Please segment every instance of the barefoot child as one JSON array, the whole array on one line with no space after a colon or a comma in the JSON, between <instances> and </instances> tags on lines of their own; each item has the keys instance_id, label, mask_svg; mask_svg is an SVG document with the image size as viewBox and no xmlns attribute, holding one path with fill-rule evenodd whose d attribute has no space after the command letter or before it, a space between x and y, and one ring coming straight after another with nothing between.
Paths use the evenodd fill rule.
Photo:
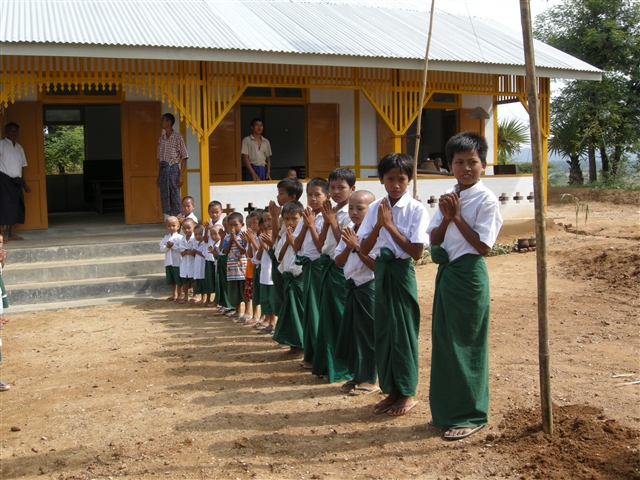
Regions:
<instances>
[{"instance_id":1,"label":"barefoot child","mask_svg":"<svg viewBox=\"0 0 640 480\"><path fill-rule=\"evenodd\" d=\"M181 255L180 270L180 276L182 284L182 297L178 302L182 304L189 302L189 291L192 287L193 281L194 254L193 250L195 243L195 239L193 236L193 232L195 225L194 221L189 218L182 221L181 229L184 235L179 245L179 250Z\"/></svg>"},{"instance_id":2,"label":"barefoot child","mask_svg":"<svg viewBox=\"0 0 640 480\"><path fill-rule=\"evenodd\" d=\"M314 356L312 374L319 376L326 375L329 383L351 378L345 360L335 357L335 347L343 316L346 296L345 279L342 265L337 265L334 261L336 248L341 238L343 229L350 223L348 208L349 198L355 190L356 177L354 171L346 168L336 168L329 176L329 191L330 199L326 199L323 205L323 214L324 222L319 241L323 244L321 255L318 261L322 268L319 298L319 306L320 312L317 339L317 346ZM336 203L336 207L332 207L332 201Z\"/></svg>"},{"instance_id":3,"label":"barefoot child","mask_svg":"<svg viewBox=\"0 0 640 480\"><path fill-rule=\"evenodd\" d=\"M303 289L302 267L296 261L293 233L300 222L304 209L303 205L297 201L292 201L284 204L282 208L282 218L285 228L285 235L280 238L275 250L279 263L278 269L282 275L283 283L283 300L273 338L278 344L289 345L290 349L286 353L292 355L297 355L303 351L303 329L302 325L303 309L302 297Z\"/></svg>"},{"instance_id":4,"label":"barefoot child","mask_svg":"<svg viewBox=\"0 0 640 480\"><path fill-rule=\"evenodd\" d=\"M245 300L244 291L245 278L247 263L246 250L246 246L242 238L242 229L244 226L244 220L243 215L238 212L233 212L227 217L230 232L226 239L227 243L223 246L223 252L227 257L227 286L228 302L235 308L235 313L229 314L230 318L236 319L240 317L242 312L242 305Z\"/></svg>"},{"instance_id":5,"label":"barefoot child","mask_svg":"<svg viewBox=\"0 0 640 480\"><path fill-rule=\"evenodd\" d=\"M167 233L160 242L160 251L166 254L164 262L166 277L166 284L172 286L172 295L165 300L169 301L179 301L180 289L182 285L180 277L180 262L181 258L179 246L183 236L178 232L180 228L180 224L176 216L170 216L166 219L165 226Z\"/></svg>"},{"instance_id":6,"label":"barefoot child","mask_svg":"<svg viewBox=\"0 0 640 480\"><path fill-rule=\"evenodd\" d=\"M336 248L335 264L344 267L344 275L346 279L346 298L343 317L336 344L336 356L346 362L349 374L354 378L341 386L341 392L348 392L352 395L367 395L381 391L376 385L377 379L376 360L374 344L374 300L375 296L374 279L374 260L361 252L357 233L371 203L376 199L370 191L362 190L351 194L348 207L352 226L343 229L341 241Z\"/></svg>"},{"instance_id":7,"label":"barefoot child","mask_svg":"<svg viewBox=\"0 0 640 480\"><path fill-rule=\"evenodd\" d=\"M378 165L378 176L387 193L385 197L372 203L358 232L362 253L375 257L375 306L374 321L376 364L381 389L388 396L374 406L374 413L379 414L386 412L392 416L402 416L418 404L414 399L418 378L418 338L420 318L415 272L412 260L419 260L430 239L427 233L429 216L424 206L410 195L408 187L413 175L413 159L410 155L392 153L385 156Z\"/></svg>"},{"instance_id":8,"label":"barefoot child","mask_svg":"<svg viewBox=\"0 0 640 480\"><path fill-rule=\"evenodd\" d=\"M456 440L468 437L485 426L488 420L489 387L488 368L488 333L490 313L489 279L484 259L495 242L503 222L496 196L484 186L480 178L486 166L487 142L481 135L471 132L463 132L451 138L445 146L450 170L458 182L454 189L440 197L439 208L428 228L433 245L431 255L434 262L439 264L435 286L432 321L432 354L429 398L433 425L447 429L443 437L448 440Z\"/></svg>"},{"instance_id":9,"label":"barefoot child","mask_svg":"<svg viewBox=\"0 0 640 480\"><path fill-rule=\"evenodd\" d=\"M6 250L3 249L4 237L0 232L0 299L1 297L0 306L0 329L3 329L5 324L9 322L3 315L3 310L9 307L4 283L2 277L2 271L4 267L4 263L6 256ZM10 386L0 381L0 391L6 391L10 390ZM0 337L0 363L2 360L2 349L1 351L2 341Z\"/></svg>"},{"instance_id":10,"label":"barefoot child","mask_svg":"<svg viewBox=\"0 0 640 480\"><path fill-rule=\"evenodd\" d=\"M304 315L303 319L304 341L304 358L300 365L304 368L311 370L313 366L313 361L317 344L317 336L320 313L319 308L319 299L321 282L322 266L318 260L323 246L320 240L320 234L322 230L324 220L322 214L323 206L329 192L329 183L324 179L317 177L307 182L307 201L308 205L303 214L302 219L294 231L295 243L294 247L297 254L297 263L303 266L303 301Z\"/></svg>"},{"instance_id":11,"label":"barefoot child","mask_svg":"<svg viewBox=\"0 0 640 480\"><path fill-rule=\"evenodd\" d=\"M206 264L207 242L204 241L204 233L205 229L203 225L199 224L194 227L194 236L195 240L193 248L194 258L194 273L193 275L194 283L194 299L196 295L200 295L200 300L193 303L200 305L205 305L205 284Z\"/></svg>"}]
</instances>

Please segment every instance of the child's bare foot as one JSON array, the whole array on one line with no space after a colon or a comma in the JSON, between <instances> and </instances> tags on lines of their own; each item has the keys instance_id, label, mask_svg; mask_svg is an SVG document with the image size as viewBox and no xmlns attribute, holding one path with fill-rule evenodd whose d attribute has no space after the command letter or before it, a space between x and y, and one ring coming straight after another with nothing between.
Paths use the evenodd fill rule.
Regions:
<instances>
[{"instance_id":1,"label":"child's bare foot","mask_svg":"<svg viewBox=\"0 0 640 480\"><path fill-rule=\"evenodd\" d=\"M186 304L188 301L188 299L183 297L184 298L182 298L177 302L180 304Z\"/></svg>"},{"instance_id":2,"label":"child's bare foot","mask_svg":"<svg viewBox=\"0 0 640 480\"><path fill-rule=\"evenodd\" d=\"M400 416L404 415L414 408L418 403L418 401L414 401L414 397L399 395L396 401L388 411L388 415L393 416Z\"/></svg>"},{"instance_id":3,"label":"child's bare foot","mask_svg":"<svg viewBox=\"0 0 640 480\"><path fill-rule=\"evenodd\" d=\"M373 414L379 414L387 412L388 410L392 408L399 396L399 392L393 392L384 399L377 403L374 407Z\"/></svg>"},{"instance_id":4,"label":"child's bare foot","mask_svg":"<svg viewBox=\"0 0 640 480\"><path fill-rule=\"evenodd\" d=\"M166 300L167 301L175 301L177 297L173 296L169 296L171 297L167 297Z\"/></svg>"},{"instance_id":5,"label":"child's bare foot","mask_svg":"<svg viewBox=\"0 0 640 480\"><path fill-rule=\"evenodd\" d=\"M364 382L357 384L349 394L353 396L358 396L374 394L378 393L382 390L374 384Z\"/></svg>"},{"instance_id":6,"label":"child's bare foot","mask_svg":"<svg viewBox=\"0 0 640 480\"><path fill-rule=\"evenodd\" d=\"M3 325L9 322L10 320L5 317L0 317L0 325Z\"/></svg>"},{"instance_id":7,"label":"child's bare foot","mask_svg":"<svg viewBox=\"0 0 640 480\"><path fill-rule=\"evenodd\" d=\"M303 353L303 349L301 348L295 347L291 347L284 353L287 355L298 356L302 354Z\"/></svg>"},{"instance_id":8,"label":"child's bare foot","mask_svg":"<svg viewBox=\"0 0 640 480\"><path fill-rule=\"evenodd\" d=\"M304 361L300 362L300 366L305 369L309 369L309 370L313 368L313 366L312 362Z\"/></svg>"}]
</instances>

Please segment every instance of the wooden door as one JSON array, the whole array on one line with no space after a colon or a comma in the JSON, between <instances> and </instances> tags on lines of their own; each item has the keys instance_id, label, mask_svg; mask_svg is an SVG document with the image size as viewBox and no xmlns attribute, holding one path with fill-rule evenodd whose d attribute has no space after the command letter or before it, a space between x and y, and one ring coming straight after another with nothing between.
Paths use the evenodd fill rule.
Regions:
<instances>
[{"instance_id":1,"label":"wooden door","mask_svg":"<svg viewBox=\"0 0 640 480\"><path fill-rule=\"evenodd\" d=\"M327 179L330 173L336 168L340 166L339 127L339 106L336 104L308 104L306 111L307 139L308 162L306 166L307 178L321 177Z\"/></svg>"},{"instance_id":2,"label":"wooden door","mask_svg":"<svg viewBox=\"0 0 640 480\"><path fill-rule=\"evenodd\" d=\"M4 138L4 126L9 122L16 122L20 127L17 142L23 147L28 165L23 171L23 177L26 183L31 189L30 193L24 193L26 211L24 225L16 225L17 229L21 230L48 229L47 199L46 194L46 174L44 153L43 110L41 102L16 102L7 108L2 119L2 134Z\"/></svg>"},{"instance_id":3,"label":"wooden door","mask_svg":"<svg viewBox=\"0 0 640 480\"><path fill-rule=\"evenodd\" d=\"M485 120L477 119L473 120L469 119L469 115L473 113L475 109L461 109L459 116L459 132L471 131L484 135L484 130Z\"/></svg>"},{"instance_id":4,"label":"wooden door","mask_svg":"<svg viewBox=\"0 0 640 480\"><path fill-rule=\"evenodd\" d=\"M123 178L125 213L125 224L159 223L163 221L163 216L157 184L159 165L156 155L158 138L161 134L160 122L161 118L161 109L160 102L123 102L121 106Z\"/></svg>"},{"instance_id":5,"label":"wooden door","mask_svg":"<svg viewBox=\"0 0 640 480\"><path fill-rule=\"evenodd\" d=\"M235 104L209 137L210 182L238 182L242 181L240 123L240 107Z\"/></svg>"},{"instance_id":6,"label":"wooden door","mask_svg":"<svg viewBox=\"0 0 640 480\"><path fill-rule=\"evenodd\" d=\"M394 152L394 139L392 131L379 114L376 114L377 124L377 141L378 163L386 155L390 153L402 153L400 152Z\"/></svg>"}]
</instances>

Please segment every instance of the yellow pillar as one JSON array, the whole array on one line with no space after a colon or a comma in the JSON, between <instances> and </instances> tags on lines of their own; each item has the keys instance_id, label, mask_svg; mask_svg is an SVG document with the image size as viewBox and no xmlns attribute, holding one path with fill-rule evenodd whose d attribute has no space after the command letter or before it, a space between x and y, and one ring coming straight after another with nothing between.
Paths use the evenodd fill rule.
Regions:
<instances>
[{"instance_id":1,"label":"yellow pillar","mask_svg":"<svg viewBox=\"0 0 640 480\"><path fill-rule=\"evenodd\" d=\"M542 136L542 156L543 178L543 194L544 202L543 213L546 217L547 212L548 198L548 135L544 134Z\"/></svg>"},{"instance_id":2,"label":"yellow pillar","mask_svg":"<svg viewBox=\"0 0 640 480\"><path fill-rule=\"evenodd\" d=\"M396 135L394 134L392 138L393 150L394 153L402 153L403 151L403 142L402 144L403 136L401 135Z\"/></svg>"},{"instance_id":3,"label":"yellow pillar","mask_svg":"<svg viewBox=\"0 0 640 480\"><path fill-rule=\"evenodd\" d=\"M200 138L199 146L200 150L200 187L201 209L203 219L208 218L208 205L210 201L210 176L209 143L209 137Z\"/></svg>"},{"instance_id":4,"label":"yellow pillar","mask_svg":"<svg viewBox=\"0 0 640 480\"><path fill-rule=\"evenodd\" d=\"M354 90L354 160L355 172L356 178L360 178L361 174L361 148L360 141L361 143L360 132L360 90Z\"/></svg>"}]
</instances>

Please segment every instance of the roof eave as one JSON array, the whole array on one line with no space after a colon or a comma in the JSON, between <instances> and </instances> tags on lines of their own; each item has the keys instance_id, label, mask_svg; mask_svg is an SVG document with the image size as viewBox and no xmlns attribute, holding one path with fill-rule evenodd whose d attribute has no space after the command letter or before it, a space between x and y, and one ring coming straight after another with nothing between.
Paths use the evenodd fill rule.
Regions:
<instances>
[{"instance_id":1,"label":"roof eave","mask_svg":"<svg viewBox=\"0 0 640 480\"><path fill-rule=\"evenodd\" d=\"M0 44L0 55L44 56L57 57L85 57L141 59L212 61L275 64L383 68L422 70L425 62L421 59L372 57L344 55L311 54L259 51L209 49L111 45L68 44L54 43L16 42L10 43L4 42ZM513 75L525 75L525 65L492 64L455 61L429 60L430 69L442 71ZM537 76L544 77L596 81L601 81L601 72L537 67Z\"/></svg>"}]
</instances>

